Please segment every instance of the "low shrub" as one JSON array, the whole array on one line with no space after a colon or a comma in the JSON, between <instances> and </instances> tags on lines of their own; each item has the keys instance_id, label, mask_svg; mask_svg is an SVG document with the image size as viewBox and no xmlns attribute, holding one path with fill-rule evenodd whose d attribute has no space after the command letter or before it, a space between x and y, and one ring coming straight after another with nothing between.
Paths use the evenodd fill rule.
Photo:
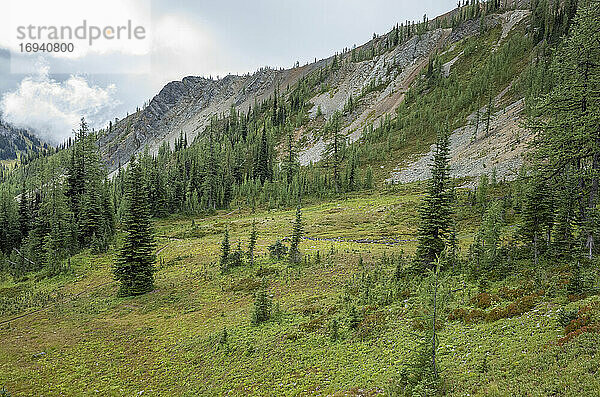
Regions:
<instances>
[{"instance_id":1,"label":"low shrub","mask_svg":"<svg viewBox=\"0 0 600 397\"><path fill-rule=\"evenodd\" d=\"M582 334L590 332L600 332L600 304L596 302L591 305L582 306L577 312L576 317L570 321L565 327L564 332L565 336L558 340L558 345L562 346Z\"/></svg>"},{"instance_id":2,"label":"low shrub","mask_svg":"<svg viewBox=\"0 0 600 397\"><path fill-rule=\"evenodd\" d=\"M466 309L462 308L457 308L452 311L448 317L448 321L453 321L460 320L464 322L469 313Z\"/></svg>"},{"instance_id":3,"label":"low shrub","mask_svg":"<svg viewBox=\"0 0 600 397\"><path fill-rule=\"evenodd\" d=\"M558 322L562 327L566 327L571 321L576 319L578 316L578 311L579 310L575 309L568 310L564 308L561 308L558 312Z\"/></svg>"},{"instance_id":4,"label":"low shrub","mask_svg":"<svg viewBox=\"0 0 600 397\"><path fill-rule=\"evenodd\" d=\"M277 260L281 260L282 259L286 256L288 251L288 247L283 244L281 240L277 240L276 242L268 247L271 257Z\"/></svg>"},{"instance_id":5,"label":"low shrub","mask_svg":"<svg viewBox=\"0 0 600 397\"><path fill-rule=\"evenodd\" d=\"M475 296L470 300L472 304L478 308L482 309L486 309L490 307L491 306L493 301L497 301L498 300L496 296L490 295L489 293L483 292Z\"/></svg>"},{"instance_id":6,"label":"low shrub","mask_svg":"<svg viewBox=\"0 0 600 397\"><path fill-rule=\"evenodd\" d=\"M464 319L465 324L466 323L476 323L480 321L483 321L486 317L486 312L482 310L478 309L472 309L469 313Z\"/></svg>"}]
</instances>

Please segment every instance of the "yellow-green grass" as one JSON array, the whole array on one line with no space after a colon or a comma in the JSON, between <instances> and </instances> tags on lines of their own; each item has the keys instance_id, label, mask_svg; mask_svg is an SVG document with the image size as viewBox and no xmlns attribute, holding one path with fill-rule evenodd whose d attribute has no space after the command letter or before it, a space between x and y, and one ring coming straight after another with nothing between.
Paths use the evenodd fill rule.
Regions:
<instances>
[{"instance_id":1,"label":"yellow-green grass","mask_svg":"<svg viewBox=\"0 0 600 397\"><path fill-rule=\"evenodd\" d=\"M158 258L155 291L135 298L118 298L110 270L115 250L100 256L81 254L73 259L75 275L20 283L51 291L62 290L65 301L0 327L0 383L13 395L161 395L328 395L361 389L374 392L384 389L389 379L397 377L402 365L407 363L422 334L413 328L413 298L373 309L383 320L367 335L350 330L344 322L343 287L366 267L372 266L382 254L413 253L416 241L393 245L303 240L300 249L313 258L318 250L322 261L292 266L267 258L267 245L290 235L295 210L250 211L241 208L205 217L176 217L156 222ZM558 324L556 310L564 303L558 298L541 301L534 310L518 317L474 325L446 321L440 332L439 363L448 392L454 395L592 395L600 390L597 377L598 360L589 346L598 346L597 334L585 334L561 348L555 344L564 331ZM418 217L416 213L422 186L416 185L396 191L361 193L327 203L308 203L303 210L306 236L322 238L371 239L392 238L414 240ZM229 227L233 249L240 239L245 249L253 219L257 219L259 235L256 264L221 274L217 263L222 232ZM269 282L269 291L278 309L273 320L258 326L250 324L255 289L263 274ZM334 317L340 320L340 339L332 341L327 328ZM463 218L462 246L473 232L471 222ZM454 298L463 303L477 287L467 286ZM516 276L505 282L517 286L523 280ZM570 305L583 305L598 299L593 297ZM482 359L487 354L487 371L481 371ZM227 330L227 343L221 343L223 328ZM460 286L461 276L451 279ZM4 288L15 287L5 280Z\"/></svg>"}]
</instances>

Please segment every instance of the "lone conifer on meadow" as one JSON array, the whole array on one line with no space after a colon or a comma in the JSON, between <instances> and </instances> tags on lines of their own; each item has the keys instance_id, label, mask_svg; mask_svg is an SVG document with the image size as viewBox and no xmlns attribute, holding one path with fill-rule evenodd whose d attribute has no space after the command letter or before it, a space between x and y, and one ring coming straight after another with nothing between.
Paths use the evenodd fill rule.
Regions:
<instances>
[{"instance_id":1,"label":"lone conifer on meadow","mask_svg":"<svg viewBox=\"0 0 600 397\"><path fill-rule=\"evenodd\" d=\"M154 253L155 243L154 236L151 228L147 189L140 164L133 158L127 178L125 197L126 201L123 222L125 237L114 268L114 276L120 283L119 295L125 296L142 294L152 290L154 286L154 263L156 258Z\"/></svg>"},{"instance_id":2,"label":"lone conifer on meadow","mask_svg":"<svg viewBox=\"0 0 600 397\"><path fill-rule=\"evenodd\" d=\"M293 227L293 233L289 252L290 260L295 263L300 262L300 256L299 245L303 232L302 215L300 205L297 205L296 216Z\"/></svg>"},{"instance_id":3,"label":"lone conifer on meadow","mask_svg":"<svg viewBox=\"0 0 600 397\"><path fill-rule=\"evenodd\" d=\"M433 177L429 180L428 191L424 199L424 203L420 210L421 221L418 233L417 262L424 267L429 267L443 251L452 228L452 207L453 195L450 184L449 151L449 138L447 133L441 133L438 137L436 149L431 167Z\"/></svg>"}]
</instances>

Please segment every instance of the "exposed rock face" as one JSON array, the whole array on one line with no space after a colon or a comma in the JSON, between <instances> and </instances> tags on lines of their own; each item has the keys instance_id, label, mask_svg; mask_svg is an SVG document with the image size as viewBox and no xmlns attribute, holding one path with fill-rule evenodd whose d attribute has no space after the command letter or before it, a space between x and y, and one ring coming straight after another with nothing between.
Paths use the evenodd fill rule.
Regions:
<instances>
[{"instance_id":1,"label":"exposed rock face","mask_svg":"<svg viewBox=\"0 0 600 397\"><path fill-rule=\"evenodd\" d=\"M476 177L483 174L491 174L495 168L498 179L512 180L517 176L519 169L523 163L523 157L530 143L534 136L531 131L520 126L520 115L523 109L523 101L519 100L494 113L491 119L489 131L486 133L483 126L484 122L480 121L477 136L474 136L475 125L474 127L475 114L470 115L468 124L453 131L450 137L450 165L452 177ZM409 160L398 166L387 181L389 183L404 183L425 180L431 177L430 165L433 159L435 145L432 145L428 153ZM484 112L485 108L480 109Z\"/></svg>"},{"instance_id":2,"label":"exposed rock face","mask_svg":"<svg viewBox=\"0 0 600 397\"><path fill-rule=\"evenodd\" d=\"M319 109L326 118L344 107L350 96L359 97L366 86L375 81L379 89L363 95L360 106L351 114L344 116L342 133L346 135L349 143L354 142L361 138L364 127L369 124L377 125L387 114L392 114L404 98L405 93L427 64L430 56L445 47L472 35L479 34L482 24L489 28L502 24L504 38L514 25L528 15L526 11L516 10L486 17L484 21L471 20L454 29L435 29L416 36L388 51L362 62L350 62L351 53L347 52L339 56L341 67L327 78L328 91L320 93L309 100L313 105L309 112L311 122L296 133L307 142L299 154L299 162L304 165L319 161L326 146L325 138L318 133L316 118ZM228 115L231 105L244 112L256 102L260 103L272 95L276 87L292 87L302 77L323 67L332 61L332 57L303 66L285 70L265 68L251 74L240 76L230 75L218 80L190 76L168 84L152 99L147 107L115 123L111 131L106 132L99 139L99 146L110 171L114 171L120 164L126 164L133 154L148 146L150 152L155 153L163 142L173 143L181 133L186 133L189 143L205 130L214 115ZM414 176L406 176L398 170L389 181L406 181L423 177L418 173ZM357 48L367 50L382 43L386 36L380 36ZM453 63L459 59L461 55L444 65L444 73L449 74Z\"/></svg>"},{"instance_id":3,"label":"exposed rock face","mask_svg":"<svg viewBox=\"0 0 600 397\"><path fill-rule=\"evenodd\" d=\"M151 100L147 107L115 123L111 131L106 131L98 140L103 158L110 171L114 171L120 164L124 165L130 160L131 156L147 146L151 152L155 153L163 142L173 143L180 133L185 133L190 142L208 126L211 117L215 115L228 114L232 105L241 110L246 111L253 105L255 100L259 102L272 95L278 84L282 87L291 86L301 77L323 66L325 61L321 61L308 65L287 70L263 69L251 75L237 76L230 75L218 80L189 76L180 81L170 82Z\"/></svg>"},{"instance_id":4,"label":"exposed rock face","mask_svg":"<svg viewBox=\"0 0 600 397\"><path fill-rule=\"evenodd\" d=\"M36 137L32 131L25 129L18 128L10 124L5 122L0 119L0 160L11 160L16 159L19 153L25 154L30 151L36 152L47 146L47 145Z\"/></svg>"}]
</instances>

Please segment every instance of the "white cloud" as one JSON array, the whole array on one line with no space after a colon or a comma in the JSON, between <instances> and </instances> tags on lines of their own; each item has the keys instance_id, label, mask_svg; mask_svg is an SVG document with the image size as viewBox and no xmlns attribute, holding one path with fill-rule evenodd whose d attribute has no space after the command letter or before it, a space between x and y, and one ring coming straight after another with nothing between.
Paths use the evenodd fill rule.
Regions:
<instances>
[{"instance_id":1,"label":"white cloud","mask_svg":"<svg viewBox=\"0 0 600 397\"><path fill-rule=\"evenodd\" d=\"M63 82L59 82L49 77L49 68L45 65L40 65L38 75L25 77L20 83L16 90L4 94L0 102L0 109L4 120L20 127L34 129L42 139L52 143L60 143L72 135L72 129L76 128L81 117L85 117L91 127L98 128L103 127L113 117L114 107L120 103L114 98L116 87L112 84L104 88L94 85L90 85L83 76L73 75Z\"/></svg>"}]
</instances>

